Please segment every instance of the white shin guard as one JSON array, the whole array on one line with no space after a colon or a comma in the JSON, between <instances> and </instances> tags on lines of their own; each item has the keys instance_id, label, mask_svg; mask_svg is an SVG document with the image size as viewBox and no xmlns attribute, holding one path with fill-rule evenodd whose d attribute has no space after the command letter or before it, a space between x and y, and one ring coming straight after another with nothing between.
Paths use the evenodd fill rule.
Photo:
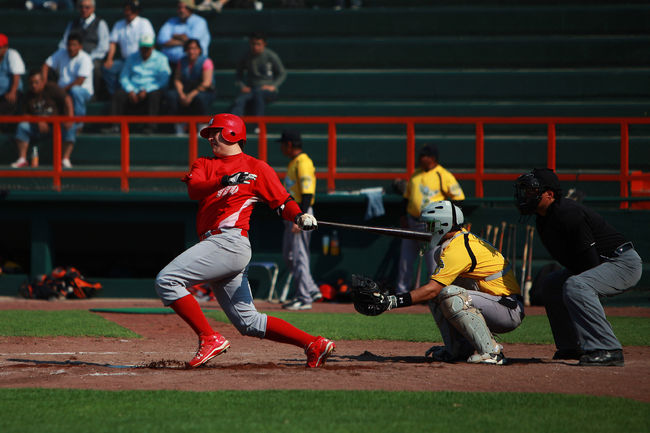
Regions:
<instances>
[{"instance_id":1,"label":"white shin guard","mask_svg":"<svg viewBox=\"0 0 650 433\"><path fill-rule=\"evenodd\" d=\"M471 304L471 299L466 289L457 286L449 285L444 288L437 297L436 301L439 305L445 318L471 343L479 354L490 353L494 351L497 344L492 335L481 312Z\"/></svg>"}]
</instances>

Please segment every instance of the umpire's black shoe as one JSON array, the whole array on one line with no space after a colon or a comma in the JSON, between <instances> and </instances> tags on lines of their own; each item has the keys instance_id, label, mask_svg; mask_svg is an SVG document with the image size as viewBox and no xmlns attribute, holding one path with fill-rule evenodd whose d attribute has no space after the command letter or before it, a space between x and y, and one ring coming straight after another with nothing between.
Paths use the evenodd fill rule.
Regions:
<instances>
[{"instance_id":1,"label":"umpire's black shoe","mask_svg":"<svg viewBox=\"0 0 650 433\"><path fill-rule=\"evenodd\" d=\"M580 359L579 366L624 366L624 359L622 350L598 350L586 352Z\"/></svg>"},{"instance_id":2,"label":"umpire's black shoe","mask_svg":"<svg viewBox=\"0 0 650 433\"><path fill-rule=\"evenodd\" d=\"M552 359L555 360L580 360L584 353L581 349L560 349L555 352Z\"/></svg>"}]
</instances>

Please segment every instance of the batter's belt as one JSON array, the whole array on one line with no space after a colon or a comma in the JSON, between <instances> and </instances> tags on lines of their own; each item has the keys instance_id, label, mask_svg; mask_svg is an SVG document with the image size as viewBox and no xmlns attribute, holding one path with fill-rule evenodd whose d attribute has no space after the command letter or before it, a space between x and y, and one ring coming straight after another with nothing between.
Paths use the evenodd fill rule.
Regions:
<instances>
[{"instance_id":1,"label":"batter's belt","mask_svg":"<svg viewBox=\"0 0 650 433\"><path fill-rule=\"evenodd\" d=\"M213 235L220 234L224 232L222 230L217 228L218 229L215 229L209 230L199 236L200 241L202 241ZM241 229L240 228L241 234L243 236L248 238L248 234L247 230Z\"/></svg>"}]
</instances>

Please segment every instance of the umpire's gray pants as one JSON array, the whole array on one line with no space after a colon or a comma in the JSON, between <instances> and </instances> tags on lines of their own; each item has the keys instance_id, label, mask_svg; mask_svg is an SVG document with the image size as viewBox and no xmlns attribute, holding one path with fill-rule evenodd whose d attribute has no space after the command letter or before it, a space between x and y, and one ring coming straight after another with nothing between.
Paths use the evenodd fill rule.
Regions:
<instances>
[{"instance_id":1,"label":"umpire's gray pants","mask_svg":"<svg viewBox=\"0 0 650 433\"><path fill-rule=\"evenodd\" d=\"M312 303L312 298L311 294L320 290L312 278L310 268L310 256L309 247L311 235L311 231L302 231L295 233L292 231L294 223L284 220L283 251L283 257L288 265L293 276L293 281L295 289L295 297L304 303L308 304ZM313 211L311 206L306 213L313 215Z\"/></svg>"},{"instance_id":2,"label":"umpire's gray pants","mask_svg":"<svg viewBox=\"0 0 650 433\"><path fill-rule=\"evenodd\" d=\"M187 288L199 283L209 282L221 307L229 319L241 334L263 338L265 334L267 317L256 310L247 277L247 266L251 256L251 247L247 237L242 236L240 229L226 229L222 233L213 235L194 245L179 255L158 274L155 284L156 291L166 306L181 298L190 294Z\"/></svg>"},{"instance_id":3,"label":"umpire's gray pants","mask_svg":"<svg viewBox=\"0 0 650 433\"><path fill-rule=\"evenodd\" d=\"M400 254L398 265L398 276L395 290L397 294L406 293L413 289L414 265L420 259L419 250L423 242L407 239L402 239ZM432 275L435 268L434 251L432 248L428 248L423 257L422 257L428 278ZM423 231L427 230L424 222L421 222L409 215L407 217L408 225L411 230ZM420 282L415 282L418 287Z\"/></svg>"},{"instance_id":4,"label":"umpire's gray pants","mask_svg":"<svg viewBox=\"0 0 650 433\"><path fill-rule=\"evenodd\" d=\"M562 350L575 350L579 348L585 351L602 350L615 350L623 348L614 334L611 325L607 320L598 296L615 296L634 286L640 279L642 271L642 260L633 248L619 256L609 259L603 263L578 275L573 275L565 269L549 274L542 284L545 307L557 349Z\"/></svg>"}]
</instances>

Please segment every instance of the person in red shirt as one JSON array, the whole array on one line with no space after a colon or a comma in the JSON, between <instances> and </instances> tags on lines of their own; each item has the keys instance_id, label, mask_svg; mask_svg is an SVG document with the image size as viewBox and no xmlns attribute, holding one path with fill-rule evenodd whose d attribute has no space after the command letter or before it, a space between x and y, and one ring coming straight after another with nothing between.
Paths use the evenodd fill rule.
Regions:
<instances>
[{"instance_id":1,"label":"person in red shirt","mask_svg":"<svg viewBox=\"0 0 650 433\"><path fill-rule=\"evenodd\" d=\"M255 308L247 277L247 266L251 257L251 249L248 237L249 221L255 202L265 202L283 218L296 223L301 230L317 229L317 220L311 215L303 212L282 185L275 171L266 163L244 153L243 149L246 141L246 128L242 119L235 115L224 113L213 116L207 126L199 134L210 142L215 157L196 159L189 173L182 179L187 185L189 197L198 201L197 232L200 241L178 256L161 271L156 278L155 287L164 305L169 306L199 335L199 347L195 356L189 363L190 367L197 367L226 351L231 343L210 326L198 303L186 288L201 283L210 283L220 305L229 319L241 334L294 345L305 350L308 367L321 367L335 349L335 343L327 338L311 335L278 318L259 313Z\"/></svg>"}]
</instances>

